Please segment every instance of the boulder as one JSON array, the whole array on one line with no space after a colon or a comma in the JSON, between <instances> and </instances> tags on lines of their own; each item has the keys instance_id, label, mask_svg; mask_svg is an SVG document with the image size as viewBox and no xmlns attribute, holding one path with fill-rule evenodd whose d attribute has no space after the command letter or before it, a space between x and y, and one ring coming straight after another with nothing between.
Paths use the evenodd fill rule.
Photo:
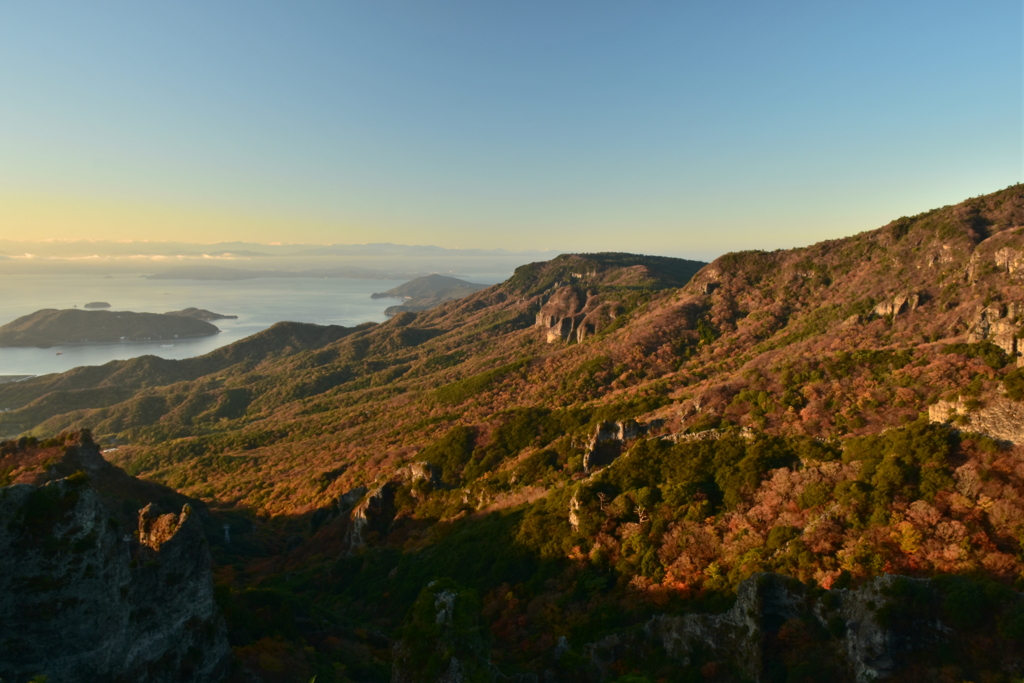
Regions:
<instances>
[{"instance_id":1,"label":"boulder","mask_svg":"<svg viewBox=\"0 0 1024 683\"><path fill-rule=\"evenodd\" d=\"M874 314L883 317L894 317L900 314L916 309L921 303L923 298L921 294L917 293L904 293L895 295L891 300L881 302L875 306L873 310Z\"/></svg>"}]
</instances>

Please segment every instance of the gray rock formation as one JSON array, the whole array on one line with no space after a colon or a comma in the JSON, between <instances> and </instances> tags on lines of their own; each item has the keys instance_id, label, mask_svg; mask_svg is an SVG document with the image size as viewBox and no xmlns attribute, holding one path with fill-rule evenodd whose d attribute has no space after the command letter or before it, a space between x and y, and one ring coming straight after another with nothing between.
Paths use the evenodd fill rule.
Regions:
<instances>
[{"instance_id":1,"label":"gray rock formation","mask_svg":"<svg viewBox=\"0 0 1024 683\"><path fill-rule=\"evenodd\" d=\"M628 420L617 422L603 422L598 425L593 436L587 446L587 452L584 456L583 464L585 472L590 472L595 468L607 465L614 461L620 453L624 443L646 432L646 428L633 420Z\"/></svg>"},{"instance_id":2,"label":"gray rock formation","mask_svg":"<svg viewBox=\"0 0 1024 683\"><path fill-rule=\"evenodd\" d=\"M403 482L414 482L424 481L435 486L441 483L441 473L438 467L430 463L423 461L410 463L396 471L395 475L397 479Z\"/></svg>"},{"instance_id":3,"label":"gray rock formation","mask_svg":"<svg viewBox=\"0 0 1024 683\"><path fill-rule=\"evenodd\" d=\"M367 488L362 486L353 488L332 501L330 505L316 510L312 515L310 521L311 531L315 532L323 525L349 513L356 504L361 500L368 490Z\"/></svg>"},{"instance_id":4,"label":"gray rock formation","mask_svg":"<svg viewBox=\"0 0 1024 683\"><path fill-rule=\"evenodd\" d=\"M693 666L699 658L735 663L742 678L759 682L769 679L770 641L787 625L805 626L817 622L817 627L831 632L833 644L830 648L839 667L847 670L858 683L865 683L885 678L897 670L906 656L916 651L933 650L941 645L946 631L941 623L929 616L904 614L888 621L880 616L889 607L899 611L898 594L908 586L925 594L929 592L929 581L884 575L855 590L836 590L813 593L797 581L775 574L755 574L740 585L735 605L729 611L719 614L658 615L654 617L639 631L612 634L584 647L584 655L592 664L597 681L612 678L611 664L627 655L648 651L651 646L685 666Z\"/></svg>"},{"instance_id":5,"label":"gray rock formation","mask_svg":"<svg viewBox=\"0 0 1024 683\"><path fill-rule=\"evenodd\" d=\"M140 517L138 539L124 534L96 492L87 483L83 474L37 486L19 484L0 489L0 679L20 682L41 674L61 683L105 681L145 682L182 681L220 681L225 677L230 655L224 623L214 600L208 547L198 521L185 508L180 515L164 514L149 506Z\"/></svg>"},{"instance_id":6,"label":"gray rock formation","mask_svg":"<svg viewBox=\"0 0 1024 683\"><path fill-rule=\"evenodd\" d=\"M546 331L546 339L549 344L559 340L581 342L589 336L594 334L617 317L618 311L616 306L603 300L601 296L592 291L582 293L572 286L566 285L556 290L537 314L536 326Z\"/></svg>"},{"instance_id":7,"label":"gray rock formation","mask_svg":"<svg viewBox=\"0 0 1024 683\"><path fill-rule=\"evenodd\" d=\"M581 508L581 504L578 496L579 492L576 491L570 501L569 507L568 520L573 532L579 532L579 511Z\"/></svg>"},{"instance_id":8,"label":"gray rock formation","mask_svg":"<svg viewBox=\"0 0 1024 683\"><path fill-rule=\"evenodd\" d=\"M874 314L885 317L889 315L893 317L902 313L916 309L921 304L922 296L917 293L903 293L896 295L890 300L877 304L873 310Z\"/></svg>"},{"instance_id":9,"label":"gray rock formation","mask_svg":"<svg viewBox=\"0 0 1024 683\"><path fill-rule=\"evenodd\" d=\"M1018 306L1013 303L1006 305L995 303L984 307L980 307L970 323L968 331L968 341L973 343L987 340L992 342L1004 350L1009 356L1019 356L1020 350L1017 335L1021 331L1021 326L1018 321Z\"/></svg>"},{"instance_id":10,"label":"gray rock formation","mask_svg":"<svg viewBox=\"0 0 1024 683\"><path fill-rule=\"evenodd\" d=\"M348 550L352 551L361 547L366 544L366 534L370 531L375 531L379 534L386 533L395 515L394 497L396 484L389 481L379 486L368 494L351 512L349 522L349 527L345 537L345 543Z\"/></svg>"},{"instance_id":11,"label":"gray rock formation","mask_svg":"<svg viewBox=\"0 0 1024 683\"><path fill-rule=\"evenodd\" d=\"M1024 267L1024 253L1016 249L1008 247L1004 247L995 252L994 257L994 261L997 267L1006 270L1006 272L1012 275Z\"/></svg>"},{"instance_id":12,"label":"gray rock formation","mask_svg":"<svg viewBox=\"0 0 1024 683\"><path fill-rule=\"evenodd\" d=\"M996 439L1008 441L1019 444L1024 442L1024 404L1005 398L988 399L982 407L974 408L963 399L959 398L953 401L940 401L928 407L929 418L931 422L947 422L955 420L967 430L988 435Z\"/></svg>"}]
</instances>

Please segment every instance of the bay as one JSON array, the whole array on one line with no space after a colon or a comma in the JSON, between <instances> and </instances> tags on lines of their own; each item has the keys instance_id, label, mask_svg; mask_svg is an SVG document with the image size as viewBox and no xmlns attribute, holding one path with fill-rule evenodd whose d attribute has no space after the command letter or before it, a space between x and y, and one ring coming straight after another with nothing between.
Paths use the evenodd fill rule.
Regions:
<instances>
[{"instance_id":1,"label":"bay","mask_svg":"<svg viewBox=\"0 0 1024 683\"><path fill-rule=\"evenodd\" d=\"M82 365L98 365L148 354L170 359L198 356L263 330L280 321L351 326L366 322L384 322L384 309L400 302L394 299L370 299L371 293L385 291L404 283L397 280L324 278L287 278L226 281L148 280L137 274L101 275L71 274L21 274L0 276L0 325L45 308L81 308L88 302L103 301L111 304L110 310L163 313L190 307L202 308L225 315L238 315L238 320L214 320L221 333L210 337L170 342L148 342L72 345L49 348L0 348L0 375L38 375L65 371ZM474 281L489 283L501 280L501 275L488 274Z\"/></svg>"}]
</instances>

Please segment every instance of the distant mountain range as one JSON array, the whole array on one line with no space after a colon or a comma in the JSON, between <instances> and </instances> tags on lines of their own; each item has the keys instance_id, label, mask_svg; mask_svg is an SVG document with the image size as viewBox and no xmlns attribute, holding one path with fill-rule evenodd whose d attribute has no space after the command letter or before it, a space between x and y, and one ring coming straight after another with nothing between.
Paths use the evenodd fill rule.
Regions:
<instances>
[{"instance_id":1,"label":"distant mountain range","mask_svg":"<svg viewBox=\"0 0 1024 683\"><path fill-rule=\"evenodd\" d=\"M208 244L148 241L52 241L40 242L0 239L0 255L17 256L28 254L45 257L132 256L137 255L215 257L232 256L246 258L352 256L356 257L385 256L415 257L444 255L463 257L513 257L528 261L558 255L557 250L527 250L514 252L502 249L453 249L428 245L403 245L388 243L315 245L307 244L267 244L243 242L227 242Z\"/></svg>"},{"instance_id":2,"label":"distant mountain range","mask_svg":"<svg viewBox=\"0 0 1024 683\"><path fill-rule=\"evenodd\" d=\"M297 270L249 269L232 268L220 266L198 265L173 267L145 277L156 280L196 280L227 281L270 278L340 278L363 279L406 279L416 277L415 273L392 272L365 268L340 267Z\"/></svg>"}]
</instances>

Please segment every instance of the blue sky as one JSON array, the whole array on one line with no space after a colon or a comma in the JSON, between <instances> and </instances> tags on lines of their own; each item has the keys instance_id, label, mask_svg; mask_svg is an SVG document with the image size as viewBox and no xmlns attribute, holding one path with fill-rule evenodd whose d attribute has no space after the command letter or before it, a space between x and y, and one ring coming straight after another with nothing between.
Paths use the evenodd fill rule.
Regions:
<instances>
[{"instance_id":1,"label":"blue sky","mask_svg":"<svg viewBox=\"0 0 1024 683\"><path fill-rule=\"evenodd\" d=\"M232 240L332 243L390 242L469 248L616 250L702 256L738 249L792 247L876 227L891 220L1022 181L1022 5L1019 1L953 2L477 2L338 2L10 3L0 18L0 238Z\"/></svg>"}]
</instances>

